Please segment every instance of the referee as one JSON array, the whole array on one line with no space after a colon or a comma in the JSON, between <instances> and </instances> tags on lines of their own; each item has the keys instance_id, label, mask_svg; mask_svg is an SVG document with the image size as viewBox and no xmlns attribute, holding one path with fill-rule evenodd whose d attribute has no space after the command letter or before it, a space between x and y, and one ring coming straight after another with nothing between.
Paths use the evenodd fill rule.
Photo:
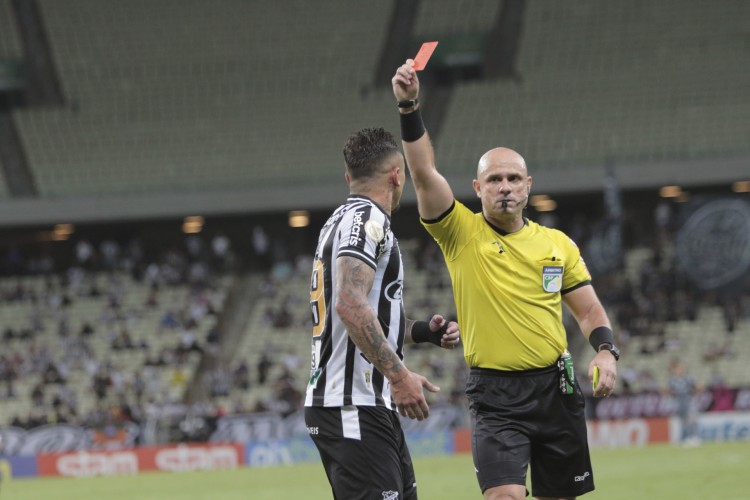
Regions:
<instances>
[{"instance_id":1,"label":"referee","mask_svg":"<svg viewBox=\"0 0 750 500\"><path fill-rule=\"evenodd\" d=\"M318 449L336 500L417 499L416 483L411 459L400 424L398 413L412 419L424 420L430 413L422 388L435 392L440 390L424 377L408 370L402 361L404 344L426 342L451 350L459 341L458 325L436 314L427 321L416 321L405 318L402 297L404 273L398 242L391 229L391 213L397 209L406 179L404 159L393 136L382 128L361 130L349 138L343 150L350 195L332 214L321 230L315 255L310 289L313 326L311 375L306 394L305 419L308 432Z\"/></svg>"},{"instance_id":2,"label":"referee","mask_svg":"<svg viewBox=\"0 0 750 500\"><path fill-rule=\"evenodd\" d=\"M435 167L434 152L419 111L419 81L410 59L395 72L392 85L400 113L403 148L417 195L418 209L424 226L440 245L450 274L464 345L464 356L471 370L466 389L471 414L472 452L478 481L485 499L522 500L526 495L526 470L530 466L533 495L538 498L574 498L594 489L584 413L584 399L574 373L562 320L562 301L570 310L596 352L589 366L589 378L598 370L599 379L594 396L608 396L614 388L618 355L610 322L592 286L591 277L575 243L559 230L543 227L522 216L533 186L522 156L507 148L493 148L480 158L473 186L482 206L482 213L474 213L454 198L450 185Z\"/></svg>"}]
</instances>

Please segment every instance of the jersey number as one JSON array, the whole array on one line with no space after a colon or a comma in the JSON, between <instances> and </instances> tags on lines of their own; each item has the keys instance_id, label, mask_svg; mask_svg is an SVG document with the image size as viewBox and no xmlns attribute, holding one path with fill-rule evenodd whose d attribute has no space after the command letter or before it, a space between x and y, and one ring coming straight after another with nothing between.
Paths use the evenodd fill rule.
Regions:
<instances>
[{"instance_id":1,"label":"jersey number","mask_svg":"<svg viewBox=\"0 0 750 500\"><path fill-rule=\"evenodd\" d=\"M325 324L327 315L324 288L324 280L323 278L324 272L322 260L318 260L314 263L311 281L310 303L311 307L313 328L312 333L313 337L317 337L321 335Z\"/></svg>"}]
</instances>

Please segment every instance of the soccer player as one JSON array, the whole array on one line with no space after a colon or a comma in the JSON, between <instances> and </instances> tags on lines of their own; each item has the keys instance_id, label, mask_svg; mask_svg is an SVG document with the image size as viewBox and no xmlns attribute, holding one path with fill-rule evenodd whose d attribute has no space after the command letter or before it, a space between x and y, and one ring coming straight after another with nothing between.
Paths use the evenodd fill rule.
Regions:
<instances>
[{"instance_id":1,"label":"soccer player","mask_svg":"<svg viewBox=\"0 0 750 500\"><path fill-rule=\"evenodd\" d=\"M470 408L473 458L478 481L485 499L522 500L526 495L526 470L530 464L533 495L539 498L573 498L594 489L584 414L584 398L573 373L562 316L562 301L567 305L597 353L589 365L589 378L598 370L599 379L594 396L608 396L614 388L618 356L610 322L592 286L590 275L575 244L563 232L538 225L522 216L533 185L523 158L514 150L499 147L486 152L479 161L473 186L483 210L475 214L454 198L450 185L436 169L433 149L421 117L418 103L419 81L410 59L392 77L392 88L399 107L404 152L417 195L419 213L424 226L440 245L450 274L464 346L464 355L470 371L466 390Z\"/></svg>"},{"instance_id":2,"label":"soccer player","mask_svg":"<svg viewBox=\"0 0 750 500\"><path fill-rule=\"evenodd\" d=\"M458 325L436 314L427 321L414 321L405 317L402 296L404 273L398 242L391 229L391 214L397 209L406 179L404 158L394 137L382 128L361 130L350 137L343 150L350 194L345 203L336 209L320 231L311 280L311 302L313 323L311 376L306 394L305 420L308 431L318 449L335 498L339 500L366 499L417 499L414 469L397 413L421 421L429 416L429 408L422 388L435 392L439 389L422 376L407 369L402 360L404 343L428 342L451 350L459 341Z\"/></svg>"}]
</instances>

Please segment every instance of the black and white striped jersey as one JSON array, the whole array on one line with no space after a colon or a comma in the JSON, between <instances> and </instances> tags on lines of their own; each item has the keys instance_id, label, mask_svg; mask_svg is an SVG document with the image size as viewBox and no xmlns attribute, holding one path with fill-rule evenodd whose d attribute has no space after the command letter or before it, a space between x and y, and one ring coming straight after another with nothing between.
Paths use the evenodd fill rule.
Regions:
<instances>
[{"instance_id":1,"label":"black and white striped jersey","mask_svg":"<svg viewBox=\"0 0 750 500\"><path fill-rule=\"evenodd\" d=\"M306 393L305 406L318 406L333 407L353 405L372 406L385 406L395 410L388 381L361 352L350 338L345 326L336 313L333 285L336 280L336 260L340 255L360 259L375 270L375 279L368 301L376 313L390 346L403 359L405 320L402 297L403 277L403 266L398 243L391 230L389 216L375 203L363 195L350 195L344 205L336 209L321 230L316 251L311 281L311 303L313 326L311 375Z\"/></svg>"}]
</instances>

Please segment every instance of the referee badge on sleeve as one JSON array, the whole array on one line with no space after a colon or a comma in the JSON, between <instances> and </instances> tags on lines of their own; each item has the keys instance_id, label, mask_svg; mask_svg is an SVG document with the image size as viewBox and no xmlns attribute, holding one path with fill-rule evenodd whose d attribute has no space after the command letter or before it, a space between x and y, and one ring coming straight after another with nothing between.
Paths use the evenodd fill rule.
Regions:
<instances>
[{"instance_id":1,"label":"referee badge on sleeve","mask_svg":"<svg viewBox=\"0 0 750 500\"><path fill-rule=\"evenodd\" d=\"M561 290L562 286L563 266L543 266L542 279L543 289L547 292L553 293Z\"/></svg>"}]
</instances>

